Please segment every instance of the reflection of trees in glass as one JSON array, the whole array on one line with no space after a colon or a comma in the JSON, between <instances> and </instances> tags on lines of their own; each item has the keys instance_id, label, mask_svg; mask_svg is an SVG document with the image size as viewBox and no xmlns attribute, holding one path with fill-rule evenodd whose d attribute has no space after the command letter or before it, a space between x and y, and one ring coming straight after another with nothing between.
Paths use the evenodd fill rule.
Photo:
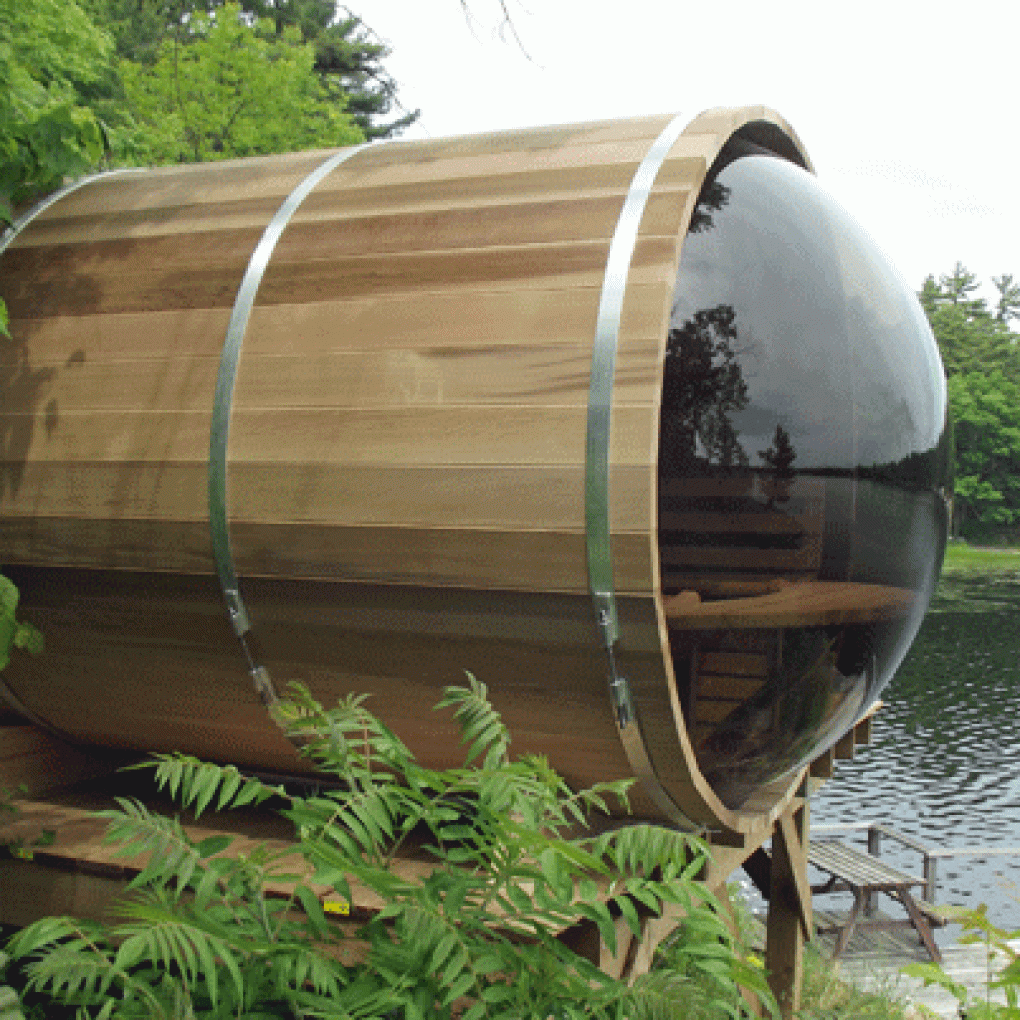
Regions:
<instances>
[{"instance_id":1,"label":"reflection of trees in glass","mask_svg":"<svg viewBox=\"0 0 1020 1020\"><path fill-rule=\"evenodd\" d=\"M769 473L764 484L769 506L786 502L790 499L790 487L795 474L792 467L796 454L788 432L777 422L772 444L768 449L758 451L758 455L765 464Z\"/></svg>"},{"instance_id":2,"label":"reflection of trees in glass","mask_svg":"<svg viewBox=\"0 0 1020 1020\"><path fill-rule=\"evenodd\" d=\"M680 327L670 330L667 343L663 385L660 465L666 475L698 474L713 464L729 468L749 465L730 416L748 406L748 390L734 347L738 335L733 306L721 303L713 308L699 310Z\"/></svg>"},{"instance_id":3,"label":"reflection of trees in glass","mask_svg":"<svg viewBox=\"0 0 1020 1020\"><path fill-rule=\"evenodd\" d=\"M719 211L727 204L730 194L730 189L716 180L705 187L699 195L692 217L688 232L693 234L705 232L714 226L712 212Z\"/></svg>"}]
</instances>

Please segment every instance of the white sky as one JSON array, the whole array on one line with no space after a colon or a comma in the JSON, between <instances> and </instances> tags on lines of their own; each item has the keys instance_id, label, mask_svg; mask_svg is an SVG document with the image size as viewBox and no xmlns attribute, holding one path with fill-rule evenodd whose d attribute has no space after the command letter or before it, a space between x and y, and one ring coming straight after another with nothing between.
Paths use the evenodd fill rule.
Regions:
<instances>
[{"instance_id":1,"label":"white sky","mask_svg":"<svg viewBox=\"0 0 1020 1020\"><path fill-rule=\"evenodd\" d=\"M401 83L400 99L409 108L421 107L422 119L405 137L436 137L518 127L671 112L695 114L714 105L766 104L779 111L797 131L825 185L873 236L914 290L926 274L948 272L959 259L983 280L1005 272L1020 278L1020 133L1017 126L1017 42L1020 38L1020 0L978 0L962 5L939 0L857 0L849 4L827 4L822 0L727 0L715 5L628 0L611 4L601 0L508 0L530 61L513 42L499 40L497 0L468 0L474 21L469 25L457 0L348 0L351 8L394 49L386 67Z\"/></svg>"}]
</instances>

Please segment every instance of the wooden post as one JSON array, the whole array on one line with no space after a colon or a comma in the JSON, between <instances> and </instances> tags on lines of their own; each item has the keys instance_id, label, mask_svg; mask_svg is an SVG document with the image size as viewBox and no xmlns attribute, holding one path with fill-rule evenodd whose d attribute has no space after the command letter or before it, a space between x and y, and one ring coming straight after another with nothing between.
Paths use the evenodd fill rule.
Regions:
<instances>
[{"instance_id":1,"label":"wooden post","mask_svg":"<svg viewBox=\"0 0 1020 1020\"><path fill-rule=\"evenodd\" d=\"M810 887L807 880L807 847L809 820L809 809L806 795L795 799L777 822L773 833L769 904L766 940L766 965L772 990L779 1004L783 1020L790 1020L799 1007L803 962L803 941L812 935L812 907ZM801 786L802 794L806 793L806 786Z\"/></svg>"},{"instance_id":2,"label":"wooden post","mask_svg":"<svg viewBox=\"0 0 1020 1020\"><path fill-rule=\"evenodd\" d=\"M881 849L881 832L873 826L868 829L867 844L868 853L876 857L880 857ZM870 891L865 894L864 909L865 916L872 916L877 908L877 895Z\"/></svg>"},{"instance_id":3,"label":"wooden post","mask_svg":"<svg viewBox=\"0 0 1020 1020\"><path fill-rule=\"evenodd\" d=\"M926 853L924 854L924 876L925 880L924 895L924 899L931 904L935 904L936 900L937 870L937 858Z\"/></svg>"}]
</instances>

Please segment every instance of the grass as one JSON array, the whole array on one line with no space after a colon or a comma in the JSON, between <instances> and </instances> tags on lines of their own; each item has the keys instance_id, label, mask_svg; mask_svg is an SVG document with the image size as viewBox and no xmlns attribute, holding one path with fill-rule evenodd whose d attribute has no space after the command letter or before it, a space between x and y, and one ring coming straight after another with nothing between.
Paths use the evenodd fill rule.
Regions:
<instances>
[{"instance_id":1,"label":"grass","mask_svg":"<svg viewBox=\"0 0 1020 1020\"><path fill-rule=\"evenodd\" d=\"M889 990L864 991L842 981L837 966L810 944L805 947L801 1007L797 1014L798 1020L915 1020L922 1015L917 1007L905 1001L891 984Z\"/></svg>"},{"instance_id":2,"label":"grass","mask_svg":"<svg viewBox=\"0 0 1020 1020\"><path fill-rule=\"evenodd\" d=\"M993 613L1020 609L1020 549L972 547L962 542L952 542L948 548L939 586L931 605L931 613Z\"/></svg>"},{"instance_id":3,"label":"grass","mask_svg":"<svg viewBox=\"0 0 1020 1020\"><path fill-rule=\"evenodd\" d=\"M962 573L995 573L1020 571L1020 549L1000 547L996 548L971 546L963 541L951 541L947 548L942 576L952 576Z\"/></svg>"}]
</instances>

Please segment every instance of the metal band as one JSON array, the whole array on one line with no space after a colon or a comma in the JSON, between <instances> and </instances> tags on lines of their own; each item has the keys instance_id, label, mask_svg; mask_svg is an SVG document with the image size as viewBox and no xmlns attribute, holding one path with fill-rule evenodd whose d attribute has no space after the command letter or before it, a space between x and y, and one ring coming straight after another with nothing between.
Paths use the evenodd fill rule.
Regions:
<instances>
[{"instance_id":1,"label":"metal band","mask_svg":"<svg viewBox=\"0 0 1020 1020\"><path fill-rule=\"evenodd\" d=\"M80 188L101 178L133 171L139 168L120 168L81 177L66 185L42 199L19 217L0 234L0 254L1 256L21 232L38 216L61 199ZM30 722L59 739L77 746L87 746L71 735L58 728L29 709L13 692L1 674L0 676L0 696L16 712Z\"/></svg>"},{"instance_id":2,"label":"metal band","mask_svg":"<svg viewBox=\"0 0 1020 1020\"><path fill-rule=\"evenodd\" d=\"M619 735L631 768L656 806L677 826L692 830L699 828L684 815L661 784L655 772L638 719L629 682L616 671L615 650L619 632L610 538L609 463L612 401L623 301L641 219L659 169L688 121L685 115L679 115L660 133L639 166L633 178L612 237L600 299L592 357L588 410L585 467L585 524L589 587L597 620L607 654L609 691Z\"/></svg>"},{"instance_id":3,"label":"metal band","mask_svg":"<svg viewBox=\"0 0 1020 1020\"><path fill-rule=\"evenodd\" d=\"M82 177L66 185L42 199L18 218L0 234L0 254L2 254L24 228L39 215L62 198L88 184L105 177L131 172L137 172L140 168L118 168Z\"/></svg>"},{"instance_id":4,"label":"metal band","mask_svg":"<svg viewBox=\"0 0 1020 1020\"><path fill-rule=\"evenodd\" d=\"M250 630L250 621L240 591L231 547L226 501L228 441L233 397L242 344L260 283L278 241L294 213L312 190L334 169L367 147L367 143L337 152L305 177L281 205L266 228L251 257L237 294L226 333L217 380L211 424L208 481L209 520L214 560L231 624L245 654L250 674L263 703L271 708L278 699L269 671L257 663L255 654L247 635Z\"/></svg>"}]
</instances>

